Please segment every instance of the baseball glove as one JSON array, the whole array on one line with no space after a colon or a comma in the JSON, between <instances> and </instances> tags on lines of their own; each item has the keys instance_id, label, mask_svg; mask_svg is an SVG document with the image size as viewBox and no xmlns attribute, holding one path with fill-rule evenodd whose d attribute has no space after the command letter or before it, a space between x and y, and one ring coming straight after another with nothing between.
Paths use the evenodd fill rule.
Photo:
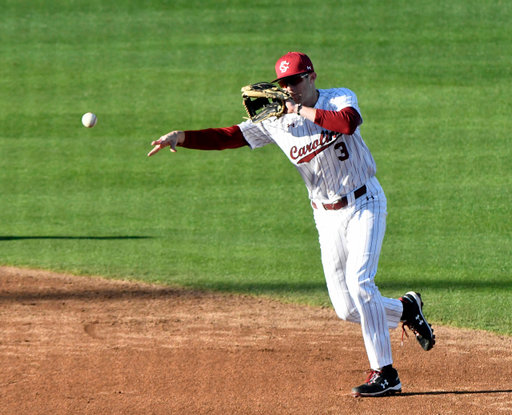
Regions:
<instances>
[{"instance_id":1,"label":"baseball glove","mask_svg":"<svg viewBox=\"0 0 512 415\"><path fill-rule=\"evenodd\" d=\"M270 117L274 116L278 118L284 115L285 108L285 101L291 99L291 95L287 92L271 83L263 82L262 82L242 87L242 93L243 103L250 120L254 123L258 123Z\"/></svg>"}]
</instances>

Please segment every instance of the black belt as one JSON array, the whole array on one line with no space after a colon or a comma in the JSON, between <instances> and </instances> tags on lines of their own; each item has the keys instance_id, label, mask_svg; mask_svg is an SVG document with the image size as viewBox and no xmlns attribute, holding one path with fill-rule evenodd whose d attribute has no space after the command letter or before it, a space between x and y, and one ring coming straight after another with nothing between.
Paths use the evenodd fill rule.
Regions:
<instances>
[{"instance_id":1,"label":"black belt","mask_svg":"<svg viewBox=\"0 0 512 415\"><path fill-rule=\"evenodd\" d=\"M348 204L348 200L347 196L343 196L342 198L335 202L330 204L322 204L325 210L338 210L343 208L347 206ZM367 189L365 185L362 186L354 191L354 195L355 199L357 199L367 193ZM313 202L312 201L312 206L316 209L318 209L315 203Z\"/></svg>"}]
</instances>

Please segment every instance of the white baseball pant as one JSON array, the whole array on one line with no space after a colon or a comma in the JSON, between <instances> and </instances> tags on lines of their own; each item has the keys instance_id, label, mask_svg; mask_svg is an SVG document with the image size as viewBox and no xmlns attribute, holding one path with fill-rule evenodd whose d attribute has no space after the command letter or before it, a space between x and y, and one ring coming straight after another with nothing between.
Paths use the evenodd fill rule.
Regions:
<instances>
[{"instance_id":1,"label":"white baseball pant","mask_svg":"<svg viewBox=\"0 0 512 415\"><path fill-rule=\"evenodd\" d=\"M366 182L367 193L355 200L353 193L348 195L348 206L339 210L325 210L321 207L314 210L314 216L319 235L323 268L330 298L336 312L341 319L361 324L364 342L371 368L375 370L393 363L392 356L389 329L395 329L399 324L403 309L400 300L382 297L374 282L386 226L387 208L387 200L378 181L375 177Z\"/></svg>"}]
</instances>

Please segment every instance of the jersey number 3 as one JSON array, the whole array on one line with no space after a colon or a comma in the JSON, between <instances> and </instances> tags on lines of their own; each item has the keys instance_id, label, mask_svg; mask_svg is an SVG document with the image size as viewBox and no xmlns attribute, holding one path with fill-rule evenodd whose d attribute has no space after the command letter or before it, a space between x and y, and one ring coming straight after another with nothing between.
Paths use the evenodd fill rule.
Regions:
<instances>
[{"instance_id":1,"label":"jersey number 3","mask_svg":"<svg viewBox=\"0 0 512 415\"><path fill-rule=\"evenodd\" d=\"M340 161L344 161L348 159L349 157L349 153L345 143L341 141L335 145L334 148L334 149L338 151L338 149L340 154L338 157L338 158Z\"/></svg>"}]
</instances>

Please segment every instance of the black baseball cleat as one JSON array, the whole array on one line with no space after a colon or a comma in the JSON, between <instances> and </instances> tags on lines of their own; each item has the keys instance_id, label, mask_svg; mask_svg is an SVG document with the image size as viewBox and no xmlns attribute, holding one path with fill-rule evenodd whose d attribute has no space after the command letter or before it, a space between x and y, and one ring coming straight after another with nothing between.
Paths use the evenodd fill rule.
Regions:
<instances>
[{"instance_id":1,"label":"black baseball cleat","mask_svg":"<svg viewBox=\"0 0 512 415\"><path fill-rule=\"evenodd\" d=\"M412 291L405 294L403 297L399 298L403 305L403 312L401 320L403 324L402 327L405 333L405 325L415 334L416 338L424 350L428 351L432 349L435 343L435 337L433 333L433 330L425 318L422 312L423 303L421 299L421 294Z\"/></svg>"},{"instance_id":2,"label":"black baseball cleat","mask_svg":"<svg viewBox=\"0 0 512 415\"><path fill-rule=\"evenodd\" d=\"M365 383L360 386L353 388L351 394L354 397L380 397L394 394L402 391L400 382L397 371L392 367L385 370L378 371L376 370L372 370L366 380Z\"/></svg>"}]
</instances>

